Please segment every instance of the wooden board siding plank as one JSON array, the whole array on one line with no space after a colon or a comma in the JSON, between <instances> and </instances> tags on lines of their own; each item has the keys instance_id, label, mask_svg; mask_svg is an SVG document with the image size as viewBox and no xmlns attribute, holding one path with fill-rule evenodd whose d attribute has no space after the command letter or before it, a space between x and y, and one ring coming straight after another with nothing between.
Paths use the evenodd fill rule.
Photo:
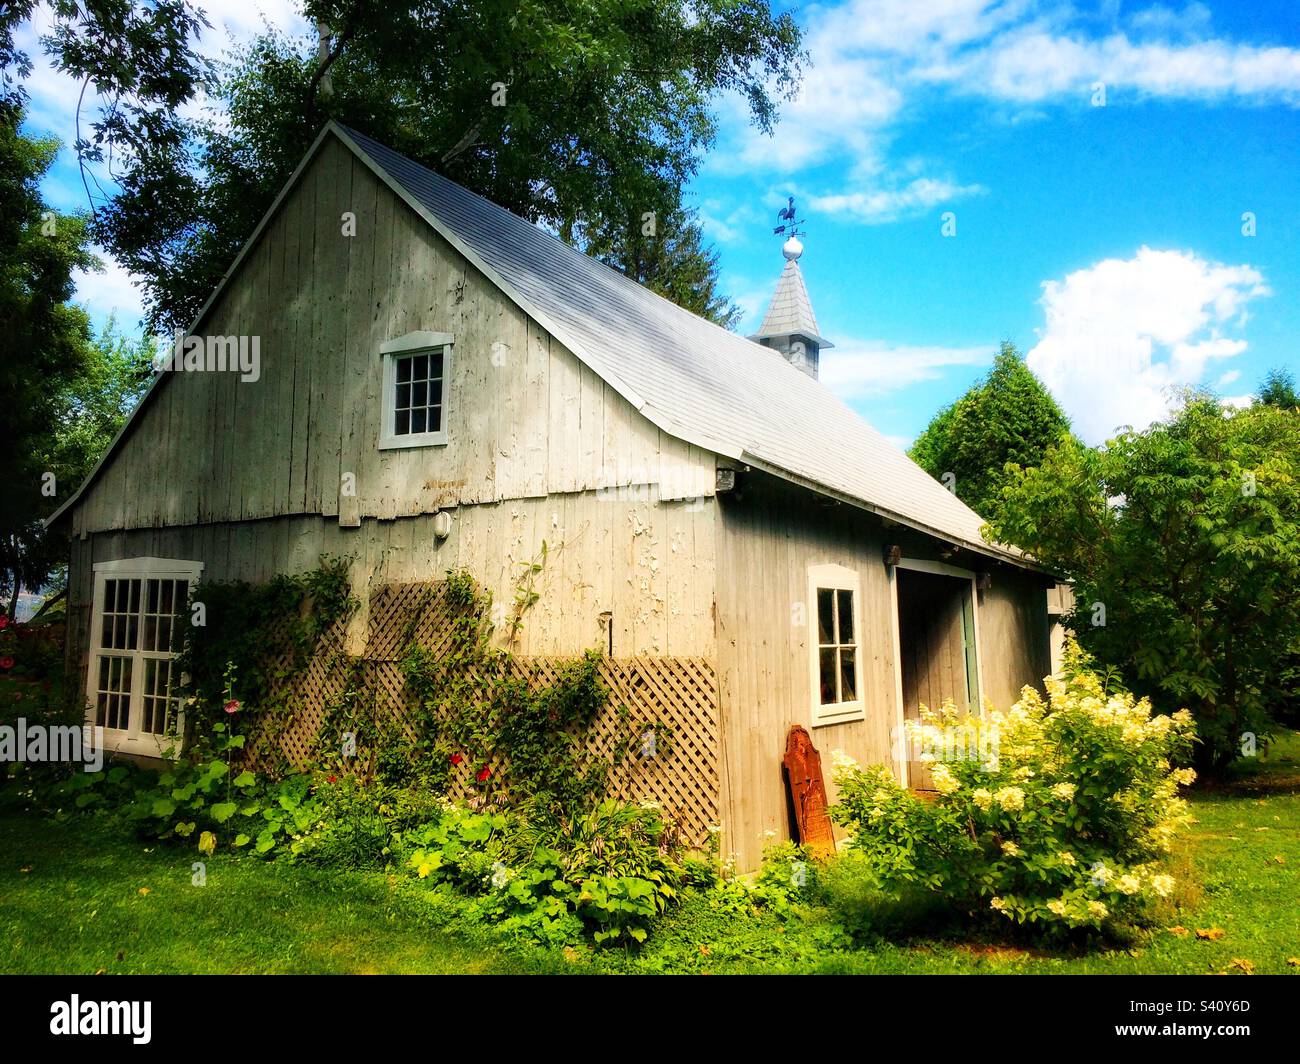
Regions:
<instances>
[{"instance_id":1,"label":"wooden board siding plank","mask_svg":"<svg viewBox=\"0 0 1300 1064\"><path fill-rule=\"evenodd\" d=\"M315 293L312 335L317 364L312 383L314 452L310 477L319 492L321 514L337 516L340 491L340 432L346 376L345 365L347 298L347 262L351 240L342 233L342 214L351 208L352 157L340 145L332 144L321 153L319 182L317 186L315 228L317 236L316 259L319 282Z\"/></svg>"},{"instance_id":2,"label":"wooden board siding plank","mask_svg":"<svg viewBox=\"0 0 1300 1064\"><path fill-rule=\"evenodd\" d=\"M311 398L314 363L310 309L314 301L315 277L315 230L312 224L315 198L316 172L314 167L305 174L299 187L286 203L280 227L286 241L284 284L290 300L285 304L292 324L285 331L286 339L292 346L294 368L292 378L292 404L280 413L291 425L288 505L293 510L304 512L315 510L318 499L308 483L309 459L312 442Z\"/></svg>"},{"instance_id":3,"label":"wooden board siding plank","mask_svg":"<svg viewBox=\"0 0 1300 1064\"><path fill-rule=\"evenodd\" d=\"M581 481L579 474L582 424L582 377L580 365L575 358L553 341L550 346L549 389L548 479L547 488L550 493L578 491Z\"/></svg>"},{"instance_id":4,"label":"wooden board siding plank","mask_svg":"<svg viewBox=\"0 0 1300 1064\"><path fill-rule=\"evenodd\" d=\"M340 478L349 478L352 494L340 497L339 520L342 525L359 527L363 514L363 503L372 489L361 481L374 467L363 460L363 449L374 451L378 442L368 439L365 431L368 415L367 407L371 390L378 401L378 387L371 383L380 377L379 340L376 335L374 307L375 263L379 250L379 236L376 225L379 189L372 176L362 171L357 160L350 160L352 167L351 199L348 208L355 216L356 234L348 238L348 271L344 329L344 375L342 389L348 400L342 404L340 426Z\"/></svg>"}]
</instances>

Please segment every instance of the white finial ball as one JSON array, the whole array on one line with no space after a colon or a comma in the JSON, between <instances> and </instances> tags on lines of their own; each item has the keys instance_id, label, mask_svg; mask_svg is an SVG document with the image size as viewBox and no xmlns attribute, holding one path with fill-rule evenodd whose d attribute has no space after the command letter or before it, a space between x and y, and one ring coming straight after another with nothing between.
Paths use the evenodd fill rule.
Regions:
<instances>
[{"instance_id":1,"label":"white finial ball","mask_svg":"<svg viewBox=\"0 0 1300 1064\"><path fill-rule=\"evenodd\" d=\"M788 260L797 260L802 254L804 249L802 244L796 237L792 236L784 244L782 248L783 256Z\"/></svg>"}]
</instances>

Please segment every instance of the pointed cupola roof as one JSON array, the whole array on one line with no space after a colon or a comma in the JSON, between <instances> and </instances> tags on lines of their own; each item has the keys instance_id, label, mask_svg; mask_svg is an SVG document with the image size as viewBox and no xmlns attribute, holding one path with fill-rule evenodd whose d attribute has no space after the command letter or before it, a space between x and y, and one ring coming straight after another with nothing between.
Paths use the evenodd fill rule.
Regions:
<instances>
[{"instance_id":1,"label":"pointed cupola roof","mask_svg":"<svg viewBox=\"0 0 1300 1064\"><path fill-rule=\"evenodd\" d=\"M771 302L758 332L750 336L751 340L759 341L798 336L813 342L821 349L832 348L833 344L820 335L809 295L797 259L803 248L796 239L791 239L783 250L786 256L786 261ZM791 249L791 244L800 245Z\"/></svg>"}]
</instances>

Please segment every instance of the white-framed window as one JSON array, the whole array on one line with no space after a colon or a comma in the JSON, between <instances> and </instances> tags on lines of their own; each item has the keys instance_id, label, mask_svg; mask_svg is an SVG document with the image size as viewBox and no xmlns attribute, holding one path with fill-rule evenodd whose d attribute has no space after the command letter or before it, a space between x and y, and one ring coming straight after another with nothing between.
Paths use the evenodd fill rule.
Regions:
<instances>
[{"instance_id":1,"label":"white-framed window","mask_svg":"<svg viewBox=\"0 0 1300 1064\"><path fill-rule=\"evenodd\" d=\"M453 335L444 333L414 332L381 345L382 373L382 424L379 443L381 449L442 445L448 441L449 388Z\"/></svg>"},{"instance_id":2,"label":"white-framed window","mask_svg":"<svg viewBox=\"0 0 1300 1064\"><path fill-rule=\"evenodd\" d=\"M843 566L827 564L810 567L808 573L810 616L810 668L812 703L811 722L815 726L865 719L865 705L862 692L861 605L860 577L857 571Z\"/></svg>"},{"instance_id":3,"label":"white-framed window","mask_svg":"<svg viewBox=\"0 0 1300 1064\"><path fill-rule=\"evenodd\" d=\"M104 748L110 750L160 757L178 754L184 719L178 692L181 680L177 658L182 644L189 596L203 569L202 562L145 557L95 563L87 685L87 724L104 729Z\"/></svg>"}]
</instances>

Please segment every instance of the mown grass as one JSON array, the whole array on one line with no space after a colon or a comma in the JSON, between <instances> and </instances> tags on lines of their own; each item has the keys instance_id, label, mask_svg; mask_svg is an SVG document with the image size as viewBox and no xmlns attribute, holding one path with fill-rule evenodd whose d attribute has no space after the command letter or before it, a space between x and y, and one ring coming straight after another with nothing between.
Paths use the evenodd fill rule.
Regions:
<instances>
[{"instance_id":1,"label":"mown grass","mask_svg":"<svg viewBox=\"0 0 1300 1064\"><path fill-rule=\"evenodd\" d=\"M61 822L9 817L0 820L0 969L7 973L526 973L564 970L568 966L561 954L507 951L474 932L454 933L439 926L430 908L412 899L403 881L377 873L334 873L247 858L208 858L205 886L193 884L193 852L132 841L101 818L82 818Z\"/></svg>"},{"instance_id":2,"label":"mown grass","mask_svg":"<svg viewBox=\"0 0 1300 1064\"><path fill-rule=\"evenodd\" d=\"M1300 973L1300 867L1300 736L1292 734L1218 788L1201 791L1192 799L1195 822L1172 860L1183 887L1147 932L1124 944L1092 942L1052 950L979 934L930 905L886 906L857 889L847 867L830 879L825 903L788 912L738 915L695 898L673 912L639 953L519 949L457 919L454 906L407 878L376 873L332 872L241 857L212 857L206 863L206 885L193 884L193 851L141 844L99 816L52 821L11 815L0 817L0 971L60 973L113 972L546 973L595 971L925 973Z\"/></svg>"}]
</instances>

